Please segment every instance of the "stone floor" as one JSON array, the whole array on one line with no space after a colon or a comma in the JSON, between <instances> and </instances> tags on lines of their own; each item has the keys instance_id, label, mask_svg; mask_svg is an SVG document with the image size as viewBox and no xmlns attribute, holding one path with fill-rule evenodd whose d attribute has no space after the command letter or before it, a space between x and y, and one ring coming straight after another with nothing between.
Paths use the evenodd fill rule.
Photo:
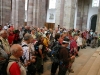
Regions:
<instances>
[{"instance_id":1,"label":"stone floor","mask_svg":"<svg viewBox=\"0 0 100 75\"><path fill-rule=\"evenodd\" d=\"M89 69L89 64L91 68L92 62L94 62L96 58L95 59L96 54L97 56L96 51L98 48L92 48L88 47L85 49L81 49L79 52L79 57L76 58L74 63L72 67L74 71L74 73L73 74L71 73L68 75L89 75L88 72L85 71L88 71L89 71L90 67ZM50 60L44 63L44 73L41 75L50 75L50 71L52 62ZM91 57L92 57L92 58L91 59ZM98 60L98 59L97 58L97 60ZM86 69L87 69L88 70L86 70ZM82 71L82 72L81 73L81 71ZM84 74L85 73L87 74ZM57 75L57 74L56 73L56 75ZM67 74L66 73L66 75L67 75Z\"/></svg>"}]
</instances>

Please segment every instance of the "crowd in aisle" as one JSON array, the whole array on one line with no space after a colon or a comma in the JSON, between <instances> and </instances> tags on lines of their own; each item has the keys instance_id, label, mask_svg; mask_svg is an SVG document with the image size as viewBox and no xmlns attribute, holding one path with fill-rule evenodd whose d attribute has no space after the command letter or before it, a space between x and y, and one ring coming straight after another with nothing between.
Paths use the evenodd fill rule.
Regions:
<instances>
[{"instance_id":1,"label":"crowd in aisle","mask_svg":"<svg viewBox=\"0 0 100 75\"><path fill-rule=\"evenodd\" d=\"M0 25L0 75L39 75L43 74L44 70L44 63L51 59L52 64L51 67L51 75L55 75L57 71L57 68L59 68L58 75L66 75L67 70L70 73L74 73L74 70L72 69L72 65L74 62L76 57L79 57L79 51L83 49L86 49L87 47L88 46L92 48L95 48L100 46L100 34L97 32L92 31L94 30L86 30L82 31L77 29L68 29L60 27L60 25L58 25L58 27L54 29L48 29L45 27L41 27L25 26L19 27L18 29L14 28L12 24L8 24L8 23L4 25L5 26Z\"/></svg>"}]
</instances>

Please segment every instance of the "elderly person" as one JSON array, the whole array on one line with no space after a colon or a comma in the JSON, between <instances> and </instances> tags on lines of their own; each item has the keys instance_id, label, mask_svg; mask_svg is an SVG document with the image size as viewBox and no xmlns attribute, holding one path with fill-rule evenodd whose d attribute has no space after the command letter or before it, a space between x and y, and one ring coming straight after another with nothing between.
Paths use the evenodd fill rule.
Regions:
<instances>
[{"instance_id":1,"label":"elderly person","mask_svg":"<svg viewBox=\"0 0 100 75\"><path fill-rule=\"evenodd\" d=\"M8 39L8 35L6 30L1 30L0 33L0 45L3 50L8 54L10 54L10 47L7 37Z\"/></svg>"},{"instance_id":2,"label":"elderly person","mask_svg":"<svg viewBox=\"0 0 100 75\"><path fill-rule=\"evenodd\" d=\"M15 44L13 45L12 45L10 49L11 53L11 55L9 61L11 62L8 63L7 70L7 74L10 75L26 75L26 71L24 67L20 62L20 59L18 59L22 56L23 52L22 48L19 44Z\"/></svg>"},{"instance_id":3,"label":"elderly person","mask_svg":"<svg viewBox=\"0 0 100 75\"><path fill-rule=\"evenodd\" d=\"M31 47L29 45L31 42L33 38L31 34L27 33L24 35L24 36L23 40L21 44L23 49L22 61L25 65L27 67L28 71L28 73L27 71L28 75L32 75L30 74L35 75L35 68L33 67L34 65L35 60L35 56L33 56L32 52L33 54Z\"/></svg>"}]
</instances>

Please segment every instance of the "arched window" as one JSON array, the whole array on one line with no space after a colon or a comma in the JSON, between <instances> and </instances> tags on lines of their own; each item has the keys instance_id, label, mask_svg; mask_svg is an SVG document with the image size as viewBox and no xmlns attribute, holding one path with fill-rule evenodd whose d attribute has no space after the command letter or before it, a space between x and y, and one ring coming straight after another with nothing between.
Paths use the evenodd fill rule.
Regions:
<instances>
[{"instance_id":1,"label":"arched window","mask_svg":"<svg viewBox=\"0 0 100 75\"><path fill-rule=\"evenodd\" d=\"M92 0L92 7L99 7L99 3L100 1L98 0Z\"/></svg>"},{"instance_id":2,"label":"arched window","mask_svg":"<svg viewBox=\"0 0 100 75\"><path fill-rule=\"evenodd\" d=\"M56 7L56 0L49 0L49 9L55 9Z\"/></svg>"},{"instance_id":3,"label":"arched window","mask_svg":"<svg viewBox=\"0 0 100 75\"><path fill-rule=\"evenodd\" d=\"M27 16L28 4L28 0L25 0L25 22L27 22Z\"/></svg>"}]
</instances>

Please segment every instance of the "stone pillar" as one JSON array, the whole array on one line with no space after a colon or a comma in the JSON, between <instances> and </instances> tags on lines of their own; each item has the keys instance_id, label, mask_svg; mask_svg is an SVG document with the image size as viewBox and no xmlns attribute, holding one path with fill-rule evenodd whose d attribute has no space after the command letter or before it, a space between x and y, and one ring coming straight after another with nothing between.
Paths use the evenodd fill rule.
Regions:
<instances>
[{"instance_id":1,"label":"stone pillar","mask_svg":"<svg viewBox=\"0 0 100 75\"><path fill-rule=\"evenodd\" d=\"M39 24L39 22L38 24L40 16L39 15L40 9L39 11L39 7L40 3L39 5L40 1L41 0L36 0L36 25L38 28Z\"/></svg>"},{"instance_id":2,"label":"stone pillar","mask_svg":"<svg viewBox=\"0 0 100 75\"><path fill-rule=\"evenodd\" d=\"M15 29L19 28L18 27L18 10L19 6L18 8L19 2L19 0L12 0L12 19L11 17L12 23Z\"/></svg>"},{"instance_id":3,"label":"stone pillar","mask_svg":"<svg viewBox=\"0 0 100 75\"><path fill-rule=\"evenodd\" d=\"M38 20L39 27L43 27L46 21L46 0L42 0L41 2L40 0L39 6L40 4L39 9L39 22Z\"/></svg>"},{"instance_id":4,"label":"stone pillar","mask_svg":"<svg viewBox=\"0 0 100 75\"><path fill-rule=\"evenodd\" d=\"M33 17L33 0L28 0L28 16L27 21L27 25L31 26L32 25Z\"/></svg>"},{"instance_id":5,"label":"stone pillar","mask_svg":"<svg viewBox=\"0 0 100 75\"><path fill-rule=\"evenodd\" d=\"M61 10L60 12L61 4L61 0L56 0L56 10L55 23L55 27L59 27L57 26L60 25L61 20L60 22L60 16Z\"/></svg>"},{"instance_id":6,"label":"stone pillar","mask_svg":"<svg viewBox=\"0 0 100 75\"><path fill-rule=\"evenodd\" d=\"M65 0L62 0L61 3L60 12L61 10L60 17L60 23L61 27L63 25L63 21L64 17L63 19L64 15L64 6Z\"/></svg>"},{"instance_id":7,"label":"stone pillar","mask_svg":"<svg viewBox=\"0 0 100 75\"><path fill-rule=\"evenodd\" d=\"M82 30L86 30L87 28L87 21L88 17L89 5L89 0L78 0L78 7L77 20L76 28Z\"/></svg>"},{"instance_id":8,"label":"stone pillar","mask_svg":"<svg viewBox=\"0 0 100 75\"><path fill-rule=\"evenodd\" d=\"M19 4L18 15L18 22L19 26L23 26L25 21L25 0L19 0Z\"/></svg>"},{"instance_id":9,"label":"stone pillar","mask_svg":"<svg viewBox=\"0 0 100 75\"><path fill-rule=\"evenodd\" d=\"M10 20L11 14L11 0L6 0L8 1L4 0L0 0L0 24L5 25L3 24L9 23L11 19Z\"/></svg>"},{"instance_id":10,"label":"stone pillar","mask_svg":"<svg viewBox=\"0 0 100 75\"><path fill-rule=\"evenodd\" d=\"M34 27L36 24L36 20L35 22L36 18L36 14L35 16L36 12L36 0L34 0L33 5L33 23L32 23Z\"/></svg>"},{"instance_id":11,"label":"stone pillar","mask_svg":"<svg viewBox=\"0 0 100 75\"><path fill-rule=\"evenodd\" d=\"M16 0L16 4L14 5L16 5L15 14L15 25L14 26L16 30L18 27L18 12L19 6L18 8L19 4L19 0Z\"/></svg>"},{"instance_id":12,"label":"stone pillar","mask_svg":"<svg viewBox=\"0 0 100 75\"><path fill-rule=\"evenodd\" d=\"M0 0L0 24L2 24L2 0Z\"/></svg>"},{"instance_id":13,"label":"stone pillar","mask_svg":"<svg viewBox=\"0 0 100 75\"><path fill-rule=\"evenodd\" d=\"M89 6L89 0L84 0L84 6L83 17L82 30L87 30L87 24L88 18Z\"/></svg>"},{"instance_id":14,"label":"stone pillar","mask_svg":"<svg viewBox=\"0 0 100 75\"><path fill-rule=\"evenodd\" d=\"M98 33L99 35L100 33L100 3L99 6L97 18L97 21L96 30Z\"/></svg>"},{"instance_id":15,"label":"stone pillar","mask_svg":"<svg viewBox=\"0 0 100 75\"><path fill-rule=\"evenodd\" d=\"M75 1L77 0L66 0L60 1L62 0L57 0L56 9L56 19L55 26L56 28L59 24L62 28L63 27L67 29L74 28L74 23L75 9ZM64 11L63 9L64 7ZM61 24L63 25L60 25Z\"/></svg>"},{"instance_id":16,"label":"stone pillar","mask_svg":"<svg viewBox=\"0 0 100 75\"><path fill-rule=\"evenodd\" d=\"M33 3L33 24L32 22L33 26L42 27L43 27L46 21L46 0L40 0L42 1L38 0L34 0Z\"/></svg>"},{"instance_id":17,"label":"stone pillar","mask_svg":"<svg viewBox=\"0 0 100 75\"><path fill-rule=\"evenodd\" d=\"M15 13L16 15L15 11L16 7L15 9L16 5L16 1L14 0L12 0L12 11L11 22L13 24L15 24Z\"/></svg>"}]
</instances>

